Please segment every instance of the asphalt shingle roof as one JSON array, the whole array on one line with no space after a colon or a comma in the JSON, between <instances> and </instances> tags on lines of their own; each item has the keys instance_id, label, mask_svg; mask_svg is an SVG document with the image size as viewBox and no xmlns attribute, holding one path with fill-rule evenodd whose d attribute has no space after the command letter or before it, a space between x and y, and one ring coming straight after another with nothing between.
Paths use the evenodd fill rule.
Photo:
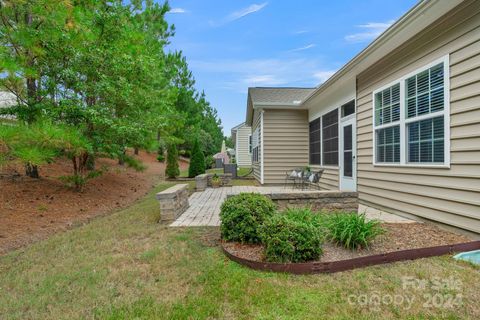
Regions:
<instances>
[{"instance_id":1,"label":"asphalt shingle roof","mask_svg":"<svg viewBox=\"0 0 480 320\"><path fill-rule=\"evenodd\" d=\"M249 93L253 104L261 103L276 104L274 103L283 104L299 104L311 93L316 89L314 88L286 88L277 87L279 88L256 87L249 88Z\"/></svg>"}]
</instances>

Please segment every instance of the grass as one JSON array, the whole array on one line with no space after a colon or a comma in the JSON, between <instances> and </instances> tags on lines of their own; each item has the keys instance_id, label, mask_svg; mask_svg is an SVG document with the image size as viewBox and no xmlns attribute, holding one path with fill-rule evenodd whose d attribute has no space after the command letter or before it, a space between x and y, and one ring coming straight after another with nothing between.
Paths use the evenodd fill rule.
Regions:
<instances>
[{"instance_id":1,"label":"grass","mask_svg":"<svg viewBox=\"0 0 480 320\"><path fill-rule=\"evenodd\" d=\"M84 226L62 233L0 258L0 319L252 319L383 319L390 318L435 319L479 318L480 280L480 268L466 263L456 262L448 256L367 268L329 275L296 276L292 275L256 272L229 261L211 241L218 231L214 228L171 228L157 223L159 216L158 204L153 193L129 208L105 217L99 218ZM429 306L429 296L438 295L447 302L449 295L462 294L461 304L450 307L446 304ZM376 297L390 297L413 298L413 305L375 304ZM426 280L426 289L402 289L402 277L410 277L419 281ZM452 279L459 285L456 289L434 286L436 279ZM155 193L172 185L162 184L156 188ZM371 302L363 305L362 294Z\"/></svg>"}]
</instances>

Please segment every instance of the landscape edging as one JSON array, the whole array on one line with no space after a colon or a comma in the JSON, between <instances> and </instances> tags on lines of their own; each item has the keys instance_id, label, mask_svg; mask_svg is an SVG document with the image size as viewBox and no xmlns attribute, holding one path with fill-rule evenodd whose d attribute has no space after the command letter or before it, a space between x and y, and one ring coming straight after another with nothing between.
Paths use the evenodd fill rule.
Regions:
<instances>
[{"instance_id":1,"label":"landscape edging","mask_svg":"<svg viewBox=\"0 0 480 320\"><path fill-rule=\"evenodd\" d=\"M459 252L476 250L480 249L480 240L470 242L448 245L411 249L403 250L344 260L323 262L287 263L281 263L263 262L241 258L231 253L222 245L222 249L225 255L230 259L240 264L256 270L299 274L332 273L344 271L376 265L402 261L438 256Z\"/></svg>"}]
</instances>

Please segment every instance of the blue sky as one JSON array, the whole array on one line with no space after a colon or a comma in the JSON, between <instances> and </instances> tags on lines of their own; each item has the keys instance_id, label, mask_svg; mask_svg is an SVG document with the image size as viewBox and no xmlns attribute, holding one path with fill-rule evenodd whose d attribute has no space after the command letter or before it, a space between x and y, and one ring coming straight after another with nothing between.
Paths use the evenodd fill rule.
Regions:
<instances>
[{"instance_id":1,"label":"blue sky","mask_svg":"<svg viewBox=\"0 0 480 320\"><path fill-rule=\"evenodd\" d=\"M313 0L299 1L271 0L267 1L219 0L172 0L169 5L173 8L166 19L176 27L176 32L169 49L183 51L196 80L196 89L205 91L208 99L217 110L222 121L225 135L229 136L231 128L245 120L247 93L248 86L292 86L311 87L318 86L365 47L388 26L415 5L414 0L375 0L349 1L343 0L327 1Z\"/></svg>"}]
</instances>

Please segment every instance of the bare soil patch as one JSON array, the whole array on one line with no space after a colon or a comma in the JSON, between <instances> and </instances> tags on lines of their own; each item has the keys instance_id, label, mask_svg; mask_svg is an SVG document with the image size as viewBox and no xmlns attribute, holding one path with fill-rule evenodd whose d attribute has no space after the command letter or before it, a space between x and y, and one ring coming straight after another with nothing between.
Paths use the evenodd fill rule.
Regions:
<instances>
[{"instance_id":1,"label":"bare soil patch","mask_svg":"<svg viewBox=\"0 0 480 320\"><path fill-rule=\"evenodd\" d=\"M95 217L100 216L131 204L149 192L155 184L164 179L165 164L157 162L155 154L140 152L138 157L147 167L145 171L139 172L124 166L118 165L117 161L110 159L97 159L96 164L97 169L107 169L102 175L88 182L83 192L78 192L66 186L58 177L70 175L72 171L71 164L67 159L60 159L54 163L42 166L40 170L41 179L33 179L23 176L23 167L5 167L0 178L0 255L8 251L45 238L52 234L86 222ZM15 171L21 172L22 176L12 179L8 178ZM180 161L180 166L183 170L189 166L186 162Z\"/></svg>"},{"instance_id":2,"label":"bare soil patch","mask_svg":"<svg viewBox=\"0 0 480 320\"><path fill-rule=\"evenodd\" d=\"M346 249L342 247L326 241L323 246L323 255L317 262L328 262L337 261L404 250L446 245L456 244L471 241L473 240L465 236L444 230L432 225L421 223L383 223L382 225L386 232L373 241L369 248L355 251ZM232 254L241 258L256 261L265 261L264 250L263 245L255 245L225 242L223 245L226 250Z\"/></svg>"}]
</instances>

